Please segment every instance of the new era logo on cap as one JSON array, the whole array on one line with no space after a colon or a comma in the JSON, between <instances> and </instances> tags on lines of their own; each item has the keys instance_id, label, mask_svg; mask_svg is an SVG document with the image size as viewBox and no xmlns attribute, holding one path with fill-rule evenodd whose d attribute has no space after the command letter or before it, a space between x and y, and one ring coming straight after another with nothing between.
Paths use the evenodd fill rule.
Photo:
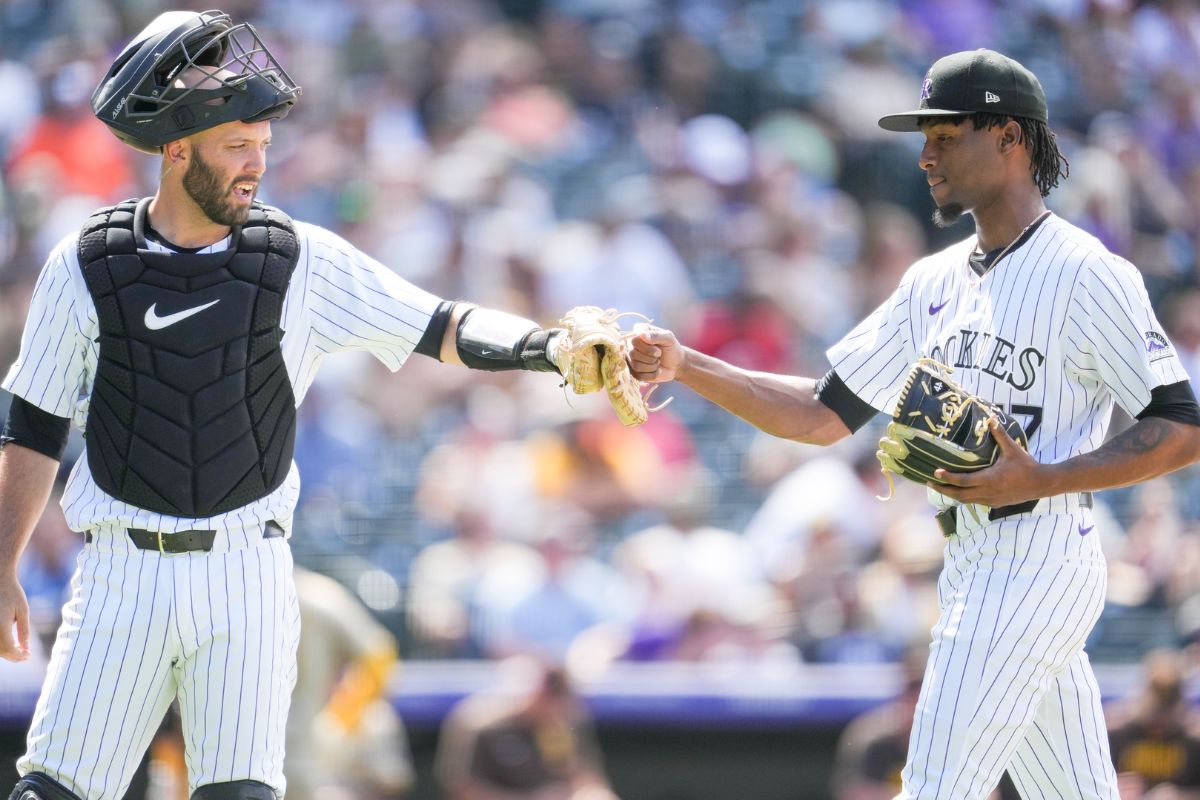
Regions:
<instances>
[{"instance_id":1,"label":"new era logo on cap","mask_svg":"<svg viewBox=\"0 0 1200 800\"><path fill-rule=\"evenodd\" d=\"M985 103L1000 103L1000 97L989 91L985 93Z\"/></svg>"}]
</instances>

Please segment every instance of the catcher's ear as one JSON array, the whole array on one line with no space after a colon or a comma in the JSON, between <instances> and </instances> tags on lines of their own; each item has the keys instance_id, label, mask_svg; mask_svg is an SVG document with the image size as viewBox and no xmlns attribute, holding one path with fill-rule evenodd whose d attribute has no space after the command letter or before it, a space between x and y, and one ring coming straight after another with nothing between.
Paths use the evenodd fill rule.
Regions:
<instances>
[{"instance_id":1,"label":"catcher's ear","mask_svg":"<svg viewBox=\"0 0 1200 800\"><path fill-rule=\"evenodd\" d=\"M182 140L175 140L164 145L163 150L166 159L171 166L174 166L187 158L186 143Z\"/></svg>"}]
</instances>

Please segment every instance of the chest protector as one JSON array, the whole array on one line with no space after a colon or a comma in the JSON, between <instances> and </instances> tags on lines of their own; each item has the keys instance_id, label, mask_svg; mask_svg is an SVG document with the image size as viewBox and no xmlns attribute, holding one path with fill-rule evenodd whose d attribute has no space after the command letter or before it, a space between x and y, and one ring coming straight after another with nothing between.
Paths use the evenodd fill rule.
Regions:
<instances>
[{"instance_id":1,"label":"chest protector","mask_svg":"<svg viewBox=\"0 0 1200 800\"><path fill-rule=\"evenodd\" d=\"M295 402L280 346L282 304L299 252L292 221L279 210L255 204L245 225L234 229L229 250L202 254L157 252L146 248L144 230L149 199L127 201L94 213L79 236L79 261L98 315L100 333L98 362L86 425L87 461L96 483L108 494L146 510L182 517L206 517L230 511L269 494L283 482L291 465L295 432Z\"/></svg>"}]
</instances>

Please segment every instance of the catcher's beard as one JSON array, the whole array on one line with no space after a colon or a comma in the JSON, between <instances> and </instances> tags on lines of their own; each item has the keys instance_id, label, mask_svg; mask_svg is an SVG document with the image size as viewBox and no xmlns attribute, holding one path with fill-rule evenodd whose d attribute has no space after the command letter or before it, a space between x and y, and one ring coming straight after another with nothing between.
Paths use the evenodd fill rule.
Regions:
<instances>
[{"instance_id":1,"label":"catcher's beard","mask_svg":"<svg viewBox=\"0 0 1200 800\"><path fill-rule=\"evenodd\" d=\"M183 177L182 184L188 195L196 204L210 221L219 225L232 226L245 224L249 216L250 206L235 206L229 198L228 191L231 185L223 185L220 176L203 158L197 149L193 149L192 159Z\"/></svg>"},{"instance_id":2,"label":"catcher's beard","mask_svg":"<svg viewBox=\"0 0 1200 800\"><path fill-rule=\"evenodd\" d=\"M940 228L948 228L954 225L962 216L965 211L964 205L957 203L948 203L934 209L932 219L935 225Z\"/></svg>"}]
</instances>

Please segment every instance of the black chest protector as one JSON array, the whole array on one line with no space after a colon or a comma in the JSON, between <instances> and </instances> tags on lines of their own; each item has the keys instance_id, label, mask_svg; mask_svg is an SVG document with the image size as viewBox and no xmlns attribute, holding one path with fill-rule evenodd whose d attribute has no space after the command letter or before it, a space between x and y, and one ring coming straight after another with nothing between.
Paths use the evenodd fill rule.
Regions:
<instances>
[{"instance_id":1,"label":"black chest protector","mask_svg":"<svg viewBox=\"0 0 1200 800\"><path fill-rule=\"evenodd\" d=\"M94 213L79 236L79 261L98 315L100 335L98 361L86 427L88 464L96 482L106 493L143 509L181 517L206 517L230 511L267 495L283 482L292 461L296 418L294 397L280 346L282 304L299 251L291 220L279 210L256 204L244 226L234 230L232 247L223 252L199 254L157 252L146 248L144 230L149 199L131 200Z\"/></svg>"}]
</instances>

